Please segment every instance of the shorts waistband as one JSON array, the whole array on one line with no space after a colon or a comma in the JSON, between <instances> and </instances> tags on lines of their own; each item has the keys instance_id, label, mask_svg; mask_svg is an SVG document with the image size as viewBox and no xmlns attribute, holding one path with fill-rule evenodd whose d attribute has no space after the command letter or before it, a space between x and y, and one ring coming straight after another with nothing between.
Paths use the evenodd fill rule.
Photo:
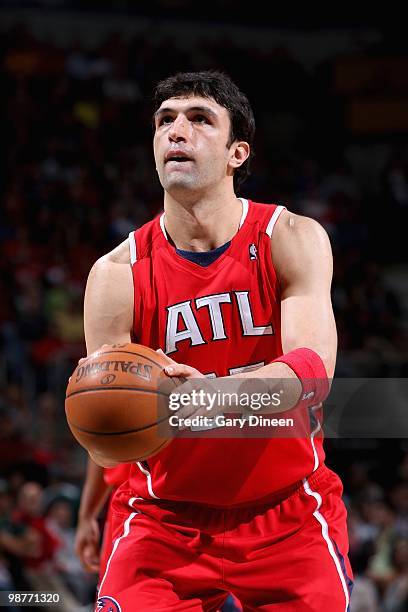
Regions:
<instances>
[{"instance_id":1,"label":"shorts waistband","mask_svg":"<svg viewBox=\"0 0 408 612\"><path fill-rule=\"evenodd\" d=\"M151 499L141 499L135 491L131 490L128 486L122 485L119 490L124 497L128 499L134 497L137 499L136 505L141 508L146 505L152 504L157 507L165 509L173 510L177 508L181 509L186 507L201 509L229 511L250 509L267 507L273 507L304 492L303 484L306 479L311 489L321 485L325 480L333 477L334 473L325 464L321 464L317 470L303 479L286 488L273 493L265 497L246 501L241 504L224 505L222 506L214 504L205 504L191 500Z\"/></svg>"}]
</instances>

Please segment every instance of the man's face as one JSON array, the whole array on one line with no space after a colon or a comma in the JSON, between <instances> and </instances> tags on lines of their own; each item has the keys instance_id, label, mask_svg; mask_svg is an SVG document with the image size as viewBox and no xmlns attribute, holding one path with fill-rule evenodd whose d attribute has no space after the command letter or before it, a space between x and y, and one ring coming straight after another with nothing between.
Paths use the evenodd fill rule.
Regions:
<instances>
[{"instance_id":1,"label":"man's face","mask_svg":"<svg viewBox=\"0 0 408 612\"><path fill-rule=\"evenodd\" d=\"M198 192L218 184L225 179L234 144L227 148L230 136L230 119L228 111L211 99L195 96L180 98L172 98L165 100L155 114L154 154L157 169L161 184L166 191L175 195L188 191Z\"/></svg>"}]
</instances>

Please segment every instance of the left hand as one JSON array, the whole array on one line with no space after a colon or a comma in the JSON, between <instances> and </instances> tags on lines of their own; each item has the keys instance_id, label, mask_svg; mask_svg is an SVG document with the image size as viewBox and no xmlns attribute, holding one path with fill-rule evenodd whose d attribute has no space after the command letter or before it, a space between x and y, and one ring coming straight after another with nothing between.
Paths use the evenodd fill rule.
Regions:
<instances>
[{"instance_id":1,"label":"left hand","mask_svg":"<svg viewBox=\"0 0 408 612\"><path fill-rule=\"evenodd\" d=\"M209 410L209 405L206 400L210 396L215 398L216 390L211 380L198 370L185 364L181 364L166 356L172 362L164 370L169 377L178 377L186 379L186 382L178 386L173 393L179 396L188 394L191 398L191 402L186 405L182 405L173 413L178 415L179 420L199 416L206 416L213 417L221 411L215 404ZM180 425L179 429L182 430L188 427L184 425ZM157 352L164 354L162 350L158 348ZM201 404L200 400L204 400Z\"/></svg>"}]
</instances>

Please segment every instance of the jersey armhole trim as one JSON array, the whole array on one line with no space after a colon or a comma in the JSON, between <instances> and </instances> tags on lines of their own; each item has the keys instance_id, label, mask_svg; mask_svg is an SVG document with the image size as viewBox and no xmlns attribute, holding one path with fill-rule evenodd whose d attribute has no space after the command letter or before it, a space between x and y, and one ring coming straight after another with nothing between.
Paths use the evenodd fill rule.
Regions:
<instances>
[{"instance_id":1,"label":"jersey armhole trim","mask_svg":"<svg viewBox=\"0 0 408 612\"><path fill-rule=\"evenodd\" d=\"M241 201L242 205L242 213L238 229L240 229L244 223L248 213L249 207L249 200L242 197L237 198Z\"/></svg>"},{"instance_id":2,"label":"jersey armhole trim","mask_svg":"<svg viewBox=\"0 0 408 612\"><path fill-rule=\"evenodd\" d=\"M129 237L130 257L130 261L132 265L137 261L137 253L136 244L135 233L136 232L132 231L129 233Z\"/></svg>"},{"instance_id":3,"label":"jersey armhole trim","mask_svg":"<svg viewBox=\"0 0 408 612\"><path fill-rule=\"evenodd\" d=\"M165 213L163 212L161 215L159 220L161 229L164 236L167 241L168 241L168 237L164 222L165 217Z\"/></svg>"},{"instance_id":4,"label":"jersey armhole trim","mask_svg":"<svg viewBox=\"0 0 408 612\"><path fill-rule=\"evenodd\" d=\"M280 205L275 209L272 215L266 228L266 232L269 237L271 238L273 229L279 217L283 210L287 210L285 206Z\"/></svg>"}]
</instances>

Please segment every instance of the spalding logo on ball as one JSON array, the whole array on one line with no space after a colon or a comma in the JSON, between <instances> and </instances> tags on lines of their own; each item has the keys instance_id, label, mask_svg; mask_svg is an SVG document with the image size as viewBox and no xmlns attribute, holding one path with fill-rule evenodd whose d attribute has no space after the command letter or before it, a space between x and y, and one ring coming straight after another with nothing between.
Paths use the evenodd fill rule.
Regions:
<instances>
[{"instance_id":1,"label":"spalding logo on ball","mask_svg":"<svg viewBox=\"0 0 408 612\"><path fill-rule=\"evenodd\" d=\"M163 354L160 354L148 347L132 343L117 345L106 345L100 350L92 354L79 365L71 376L66 390L65 409L68 424L77 441L89 451L93 457L98 457L111 464L144 460L162 450L171 440L171 429L168 425L168 397L183 380L168 377L163 369L172 362Z\"/></svg>"},{"instance_id":2,"label":"spalding logo on ball","mask_svg":"<svg viewBox=\"0 0 408 612\"><path fill-rule=\"evenodd\" d=\"M100 383L106 385L106 384L110 384L116 379L116 375L112 374L108 374L102 377Z\"/></svg>"},{"instance_id":3,"label":"spalding logo on ball","mask_svg":"<svg viewBox=\"0 0 408 612\"><path fill-rule=\"evenodd\" d=\"M151 376L152 366L142 362L128 359L126 360L105 360L101 361L98 359L99 355L98 353L95 358L88 357L89 361L78 367L75 373L77 383L84 378L94 377L97 374L112 371L129 373L135 376L143 379L150 380Z\"/></svg>"}]
</instances>

